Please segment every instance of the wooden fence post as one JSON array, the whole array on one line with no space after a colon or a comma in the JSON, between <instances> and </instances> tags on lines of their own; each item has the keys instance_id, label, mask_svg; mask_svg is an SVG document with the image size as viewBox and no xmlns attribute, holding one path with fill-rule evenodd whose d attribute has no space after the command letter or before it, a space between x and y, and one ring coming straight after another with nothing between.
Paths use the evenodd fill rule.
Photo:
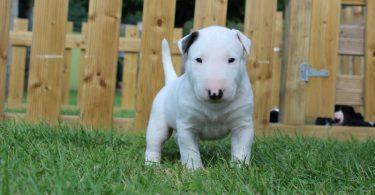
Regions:
<instances>
[{"instance_id":1,"label":"wooden fence post","mask_svg":"<svg viewBox=\"0 0 375 195\"><path fill-rule=\"evenodd\" d=\"M62 104L65 105L69 105L70 89L71 64L72 58L72 50L69 48L65 50L64 62L62 70L62 82L61 86ZM68 22L67 25L66 30L66 34L71 34L73 31L73 22Z\"/></svg>"},{"instance_id":2,"label":"wooden fence post","mask_svg":"<svg viewBox=\"0 0 375 195\"><path fill-rule=\"evenodd\" d=\"M127 52L129 53L125 53L123 66L122 85L122 96L121 107L128 110L136 108L135 107L135 96L137 76L137 71L139 66L138 61L139 63L139 53L133 53ZM129 38L139 38L139 35L137 26L133 25L126 25L125 30L125 36Z\"/></svg>"},{"instance_id":3,"label":"wooden fence post","mask_svg":"<svg viewBox=\"0 0 375 195\"><path fill-rule=\"evenodd\" d=\"M143 17L143 30L141 48L141 59L137 89L136 106L135 129L136 131L145 129L147 125L150 113L152 101L158 91L164 84L163 71L161 59L161 42L164 38L168 39L171 47L173 39L174 19L175 14L176 0L165 0L161 1L149 0L144 0Z\"/></svg>"},{"instance_id":4,"label":"wooden fence post","mask_svg":"<svg viewBox=\"0 0 375 195\"><path fill-rule=\"evenodd\" d=\"M83 124L91 127L108 129L111 128L113 120L113 106L114 102L117 66L118 58L119 32L121 17L122 0L113 0L109 1L97 0L90 0L89 15L88 40L84 67L83 91L81 105L81 120Z\"/></svg>"},{"instance_id":5,"label":"wooden fence post","mask_svg":"<svg viewBox=\"0 0 375 195\"><path fill-rule=\"evenodd\" d=\"M372 0L367 0L366 27L366 37L365 41L366 41L365 47L366 69L365 74L366 72L365 79L365 117L367 121L375 121L375 27L374 29L375 23L375 2Z\"/></svg>"},{"instance_id":6,"label":"wooden fence post","mask_svg":"<svg viewBox=\"0 0 375 195\"><path fill-rule=\"evenodd\" d=\"M1 121L4 110L5 101L6 75L6 69L8 48L9 38L10 13L11 5L11 0L3 0L1 1L0 2L0 52L0 119Z\"/></svg>"},{"instance_id":7,"label":"wooden fence post","mask_svg":"<svg viewBox=\"0 0 375 195\"><path fill-rule=\"evenodd\" d=\"M172 55L172 60L174 68L177 74L177 75L181 75L182 57L179 53L177 54ZM182 38L183 34L183 29L181 28L175 28L173 34L173 38L175 42Z\"/></svg>"},{"instance_id":8,"label":"wooden fence post","mask_svg":"<svg viewBox=\"0 0 375 195\"><path fill-rule=\"evenodd\" d=\"M276 11L277 1L273 0L246 0L246 7L244 29L245 34L249 36L252 41L252 47L248 62L248 70L254 92L254 119L256 130L268 124L270 107L270 101L272 78L272 67L271 63L273 56L273 41L272 41L274 25Z\"/></svg>"},{"instance_id":9,"label":"wooden fence post","mask_svg":"<svg viewBox=\"0 0 375 195\"><path fill-rule=\"evenodd\" d=\"M83 83L85 67L86 63L85 64L86 48L82 48L80 52L80 60L78 78L77 97L77 105L80 109L81 107L82 98L83 88ZM83 36L86 43L87 43L88 28L88 24L86 23L82 23L81 32L81 33ZM87 47L87 44L84 45Z\"/></svg>"},{"instance_id":10,"label":"wooden fence post","mask_svg":"<svg viewBox=\"0 0 375 195\"><path fill-rule=\"evenodd\" d=\"M22 108L23 102L24 87L25 73L26 59L26 55L27 49L23 46L12 46L12 63L10 67L10 74L9 87L8 102L7 106L10 108L18 108L18 109ZM12 30L16 32L23 31L28 31L28 19L15 19L14 24L14 30Z\"/></svg>"},{"instance_id":11,"label":"wooden fence post","mask_svg":"<svg viewBox=\"0 0 375 195\"><path fill-rule=\"evenodd\" d=\"M307 123L314 123L317 117L325 117L329 118L333 117L335 104L336 84L338 66L338 55L340 24L341 0L332 0L328 1L324 0L313 0L312 5L311 31L309 62L311 67L319 70L324 69L329 71L329 77L325 78L317 77L310 77L306 87L306 100L305 105L306 111L305 115Z\"/></svg>"},{"instance_id":12,"label":"wooden fence post","mask_svg":"<svg viewBox=\"0 0 375 195\"><path fill-rule=\"evenodd\" d=\"M52 1L48 0L39 0L34 2L35 5L34 10L33 37L32 43L30 72L28 90L26 120L32 123L40 122L42 120L54 124L58 123L61 99L61 71L64 61L65 40L66 34L65 30L68 10L68 0L56 0Z\"/></svg>"},{"instance_id":13,"label":"wooden fence post","mask_svg":"<svg viewBox=\"0 0 375 195\"><path fill-rule=\"evenodd\" d=\"M283 50L284 54L283 64L284 64L282 84L281 107L282 120L286 124L294 124L299 125L305 123L305 89L306 83L300 79L300 64L308 60L309 59L310 37L311 30L310 28L311 22L312 0L289 0L287 4L286 19L286 25L285 30L286 30Z\"/></svg>"},{"instance_id":14,"label":"wooden fence post","mask_svg":"<svg viewBox=\"0 0 375 195\"><path fill-rule=\"evenodd\" d=\"M196 0L195 3L194 24L194 29L196 30L212 25L219 25L224 26L226 25L227 15L227 8L228 0Z\"/></svg>"}]
</instances>

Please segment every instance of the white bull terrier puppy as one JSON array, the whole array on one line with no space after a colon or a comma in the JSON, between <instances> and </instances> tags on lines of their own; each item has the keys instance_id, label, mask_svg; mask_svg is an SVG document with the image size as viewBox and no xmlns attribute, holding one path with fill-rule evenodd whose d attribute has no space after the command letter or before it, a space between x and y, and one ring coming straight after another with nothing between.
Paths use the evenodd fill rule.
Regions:
<instances>
[{"instance_id":1,"label":"white bull terrier puppy","mask_svg":"<svg viewBox=\"0 0 375 195\"><path fill-rule=\"evenodd\" d=\"M246 67L247 55L250 51L252 41L239 31L217 26L211 26L192 33L178 41L178 46L183 56L185 73L181 76L177 76L172 64L168 42L163 39L162 46L163 65L165 76L165 85L155 97L147 130L147 146L145 154L146 164L160 163L162 146L172 133L172 129L176 130L176 139L179 147L182 164L189 169L203 168L197 141L219 139L231 133L232 162L249 164L254 133L252 116L253 110L253 94Z\"/></svg>"}]
</instances>

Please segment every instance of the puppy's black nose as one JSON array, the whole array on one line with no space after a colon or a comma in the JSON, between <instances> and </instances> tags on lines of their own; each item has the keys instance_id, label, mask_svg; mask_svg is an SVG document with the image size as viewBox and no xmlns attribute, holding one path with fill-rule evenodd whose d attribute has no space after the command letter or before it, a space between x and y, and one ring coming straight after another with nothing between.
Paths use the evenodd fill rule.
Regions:
<instances>
[{"instance_id":1,"label":"puppy's black nose","mask_svg":"<svg viewBox=\"0 0 375 195\"><path fill-rule=\"evenodd\" d=\"M218 100L222 99L223 95L224 95L223 90L220 89L217 93L212 93L211 90L208 90L208 95L211 101L212 100Z\"/></svg>"}]
</instances>

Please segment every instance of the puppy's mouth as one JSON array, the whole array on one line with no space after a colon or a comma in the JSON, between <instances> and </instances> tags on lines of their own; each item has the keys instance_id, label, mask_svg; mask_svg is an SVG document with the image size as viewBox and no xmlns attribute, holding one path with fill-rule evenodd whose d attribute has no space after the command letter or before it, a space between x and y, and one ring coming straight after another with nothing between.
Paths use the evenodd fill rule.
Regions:
<instances>
[{"instance_id":1,"label":"puppy's mouth","mask_svg":"<svg viewBox=\"0 0 375 195\"><path fill-rule=\"evenodd\" d=\"M217 104L225 102L225 99L215 100L208 99L207 102L214 104Z\"/></svg>"}]
</instances>

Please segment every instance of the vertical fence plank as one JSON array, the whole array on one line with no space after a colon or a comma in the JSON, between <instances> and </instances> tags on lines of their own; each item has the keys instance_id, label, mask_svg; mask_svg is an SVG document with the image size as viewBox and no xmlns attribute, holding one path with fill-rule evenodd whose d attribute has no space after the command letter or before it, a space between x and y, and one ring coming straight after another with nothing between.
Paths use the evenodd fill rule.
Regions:
<instances>
[{"instance_id":1,"label":"vertical fence plank","mask_svg":"<svg viewBox=\"0 0 375 195\"><path fill-rule=\"evenodd\" d=\"M280 99L280 91L281 69L281 51L280 51L282 44L283 22L283 14L282 12L278 12L275 16L275 20L273 34L272 38L273 44L273 54L271 62L272 74L272 82L270 99L270 108L277 108L279 107Z\"/></svg>"},{"instance_id":2,"label":"vertical fence plank","mask_svg":"<svg viewBox=\"0 0 375 195\"><path fill-rule=\"evenodd\" d=\"M123 67L122 90L122 96L121 107L125 109L132 109L132 111L135 107L135 96L137 76L138 65L139 55L138 53L129 53L125 53ZM125 29L125 36L129 38L139 38L139 35L137 26L133 25L127 25Z\"/></svg>"},{"instance_id":3,"label":"vertical fence plank","mask_svg":"<svg viewBox=\"0 0 375 195\"><path fill-rule=\"evenodd\" d=\"M137 89L136 109L135 128L136 131L146 129L147 124L150 113L151 104L155 95L162 86L164 82L161 58L161 42L163 38L167 38L171 46L173 40L174 18L175 14L176 0L165 0L161 1L149 0L144 0L143 17L143 30L141 48L141 59Z\"/></svg>"},{"instance_id":4,"label":"vertical fence plank","mask_svg":"<svg viewBox=\"0 0 375 195\"><path fill-rule=\"evenodd\" d=\"M62 70L61 87L61 103L64 105L68 105L69 103L70 83L70 72L72 64L72 49L66 49L65 51L64 62ZM66 34L71 34L73 31L73 22L68 22L66 28Z\"/></svg>"},{"instance_id":5,"label":"vertical fence plank","mask_svg":"<svg viewBox=\"0 0 375 195\"><path fill-rule=\"evenodd\" d=\"M86 48L82 48L80 52L80 58L79 69L78 78L77 97L77 106L80 107L81 107L82 97L83 90L84 76L85 66ZM84 37L86 44L87 42L88 27L87 23L82 23L81 32L81 33ZM87 43L86 46L87 48Z\"/></svg>"},{"instance_id":6,"label":"vertical fence plank","mask_svg":"<svg viewBox=\"0 0 375 195\"><path fill-rule=\"evenodd\" d=\"M336 87L336 81L338 58L340 22L341 0L332 0L328 1L324 0L314 0L312 7L311 30L310 53L309 61L311 66L316 69L325 69L329 71L329 77L325 78L315 77L310 77L306 89L306 120L310 123L314 123L317 117L325 117L332 118L334 111Z\"/></svg>"},{"instance_id":7,"label":"vertical fence plank","mask_svg":"<svg viewBox=\"0 0 375 195\"><path fill-rule=\"evenodd\" d=\"M25 68L26 64L26 47L14 46L12 48L12 63L10 67L10 74L9 87L8 102L7 106L12 109L17 108L22 108L22 104L24 88ZM28 25L28 20L24 19L15 19L14 24L14 30L15 32L22 31L27 31Z\"/></svg>"},{"instance_id":8,"label":"vertical fence plank","mask_svg":"<svg viewBox=\"0 0 375 195\"><path fill-rule=\"evenodd\" d=\"M11 0L4 0L0 1L0 54L0 119L2 119L2 115L4 111L5 99L5 98L6 78L5 80L6 75L7 53L8 46L9 40L10 10L11 8Z\"/></svg>"},{"instance_id":9,"label":"vertical fence plank","mask_svg":"<svg viewBox=\"0 0 375 195\"><path fill-rule=\"evenodd\" d=\"M66 30L65 32L68 8L68 0L57 0L53 1L47 0L39 0L34 2L35 4L34 11L33 34L30 72L28 90L26 120L32 123L40 122L42 120L53 124L57 124L60 109L61 97L61 71L64 61L65 38Z\"/></svg>"},{"instance_id":10,"label":"vertical fence plank","mask_svg":"<svg viewBox=\"0 0 375 195\"><path fill-rule=\"evenodd\" d=\"M362 56L357 56L343 55L339 57L341 61L340 66L340 74L351 75L363 75L364 67L364 57ZM342 23L345 24L353 25L357 25L359 26L364 25L364 14L363 7L361 6L347 6L343 9L342 16Z\"/></svg>"},{"instance_id":11,"label":"vertical fence plank","mask_svg":"<svg viewBox=\"0 0 375 195\"><path fill-rule=\"evenodd\" d=\"M366 50L365 56L366 60L365 91L365 116L367 121L375 121L375 27L374 29L375 23L375 1L371 0L367 0L366 27L366 37L365 52Z\"/></svg>"},{"instance_id":12,"label":"vertical fence plank","mask_svg":"<svg viewBox=\"0 0 375 195\"><path fill-rule=\"evenodd\" d=\"M362 56L353 56L353 75L363 75L364 67L364 57ZM353 21L355 25L363 25L364 17L363 7L361 6L355 6L353 9Z\"/></svg>"},{"instance_id":13,"label":"vertical fence plank","mask_svg":"<svg viewBox=\"0 0 375 195\"><path fill-rule=\"evenodd\" d=\"M272 78L271 80L272 73L271 62L273 55L273 49L272 40L273 32L277 1L273 0L246 0L246 8L244 28L245 33L253 40L252 48L248 64L248 70L254 92L254 119L256 128L260 128L268 124L269 113L270 109L270 98L265 98L271 95L271 89Z\"/></svg>"},{"instance_id":14,"label":"vertical fence plank","mask_svg":"<svg viewBox=\"0 0 375 195\"><path fill-rule=\"evenodd\" d=\"M226 14L227 14L227 10L228 0L196 0L195 3L194 25L194 29L198 29L206 27L212 25L218 25L225 26L227 17Z\"/></svg>"},{"instance_id":15,"label":"vertical fence plank","mask_svg":"<svg viewBox=\"0 0 375 195\"><path fill-rule=\"evenodd\" d=\"M353 56L342 55L340 59L341 60L340 73L342 74L349 75L352 69L352 62ZM352 24L353 16L353 11L351 6L346 6L343 11L342 18L342 23L345 24Z\"/></svg>"},{"instance_id":16,"label":"vertical fence plank","mask_svg":"<svg viewBox=\"0 0 375 195\"><path fill-rule=\"evenodd\" d=\"M173 55L172 56L172 61L174 66L175 72L176 70L177 75L181 75L182 57L180 54L175 54ZM173 38L175 42L182 38L183 34L183 29L181 28L175 28L173 34Z\"/></svg>"},{"instance_id":17,"label":"vertical fence plank","mask_svg":"<svg viewBox=\"0 0 375 195\"><path fill-rule=\"evenodd\" d=\"M363 75L364 73L364 56L354 56L353 59L353 75Z\"/></svg>"},{"instance_id":18,"label":"vertical fence plank","mask_svg":"<svg viewBox=\"0 0 375 195\"><path fill-rule=\"evenodd\" d=\"M72 55L72 50L70 49L66 49L65 51L64 62L62 70L61 93L62 103L63 105L67 105L69 104L70 86L70 79ZM66 30L66 34L71 34L73 31L73 22L68 22L67 25Z\"/></svg>"},{"instance_id":19,"label":"vertical fence plank","mask_svg":"<svg viewBox=\"0 0 375 195\"><path fill-rule=\"evenodd\" d=\"M305 120L305 83L300 80L300 64L309 59L310 37L311 14L312 0L289 0L287 4L286 19L286 31L284 45L284 55L283 64L285 64L282 76L284 77L282 81L281 112L283 122L287 124L304 124Z\"/></svg>"},{"instance_id":20,"label":"vertical fence plank","mask_svg":"<svg viewBox=\"0 0 375 195\"><path fill-rule=\"evenodd\" d=\"M113 117L113 107L114 101L118 55L119 35L122 1L120 0L105 1L101 0L91 0L89 7L89 17L88 38L86 54L87 57L84 61L84 65L83 94L81 104L81 120L83 124L91 127L108 129L111 128Z\"/></svg>"},{"instance_id":21,"label":"vertical fence plank","mask_svg":"<svg viewBox=\"0 0 375 195\"><path fill-rule=\"evenodd\" d=\"M358 5L360 6L354 6L352 7L353 11L353 17L352 22L355 24L359 25L363 25L365 24L364 17L364 10L363 8L365 7Z\"/></svg>"}]
</instances>

